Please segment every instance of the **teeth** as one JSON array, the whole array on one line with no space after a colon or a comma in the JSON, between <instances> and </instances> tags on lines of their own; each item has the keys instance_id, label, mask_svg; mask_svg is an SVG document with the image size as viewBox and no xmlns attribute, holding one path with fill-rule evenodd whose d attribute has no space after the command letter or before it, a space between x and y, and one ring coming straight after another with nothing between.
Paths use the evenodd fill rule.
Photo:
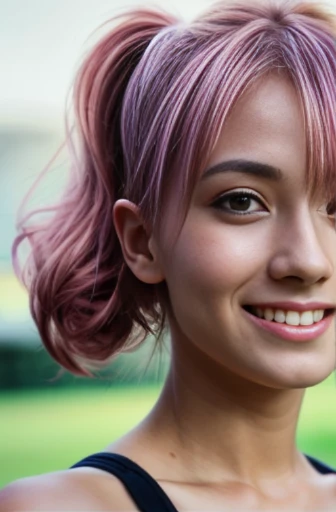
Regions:
<instances>
[{"instance_id":1,"label":"teeth","mask_svg":"<svg viewBox=\"0 0 336 512\"><path fill-rule=\"evenodd\" d=\"M270 309L271 308L266 308L264 311L264 318L269 321L272 321L274 318L274 310Z\"/></svg>"},{"instance_id":2,"label":"teeth","mask_svg":"<svg viewBox=\"0 0 336 512\"><path fill-rule=\"evenodd\" d=\"M300 316L300 324L303 325L312 325L314 322L314 312L312 311L304 311Z\"/></svg>"},{"instance_id":3,"label":"teeth","mask_svg":"<svg viewBox=\"0 0 336 512\"><path fill-rule=\"evenodd\" d=\"M313 312L313 316L314 322L316 322L320 321L323 317L324 311L322 310L317 310Z\"/></svg>"},{"instance_id":4,"label":"teeth","mask_svg":"<svg viewBox=\"0 0 336 512\"><path fill-rule=\"evenodd\" d=\"M286 315L284 311L282 310L276 310L275 312L274 319L276 322L281 323L285 323L286 319Z\"/></svg>"},{"instance_id":5,"label":"teeth","mask_svg":"<svg viewBox=\"0 0 336 512\"><path fill-rule=\"evenodd\" d=\"M289 325L296 326L300 325L300 315L298 312L292 311L288 311L286 315L286 319L285 323Z\"/></svg>"},{"instance_id":6,"label":"teeth","mask_svg":"<svg viewBox=\"0 0 336 512\"><path fill-rule=\"evenodd\" d=\"M260 318L264 318L268 321L274 321L278 323L285 323L289 325L296 326L302 325L304 326L308 326L320 321L324 315L324 310L305 311L301 313L294 311L285 311L279 309L275 310L271 308L267 308L263 309L258 307L253 309L254 314Z\"/></svg>"}]
</instances>

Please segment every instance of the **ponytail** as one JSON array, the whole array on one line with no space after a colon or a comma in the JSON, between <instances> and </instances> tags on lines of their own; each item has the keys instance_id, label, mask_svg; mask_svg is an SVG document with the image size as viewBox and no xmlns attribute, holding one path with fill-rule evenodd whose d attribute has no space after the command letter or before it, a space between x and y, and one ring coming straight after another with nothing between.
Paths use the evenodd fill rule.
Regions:
<instances>
[{"instance_id":1,"label":"ponytail","mask_svg":"<svg viewBox=\"0 0 336 512\"><path fill-rule=\"evenodd\" d=\"M120 120L124 94L129 80L150 42L163 29L175 21L162 13L138 10L117 19L118 23L89 53L82 64L74 83L75 128L79 136L79 158L73 160L71 176L62 200L54 209L54 214L50 220L42 224L26 225L31 214L19 222L19 234L13 243L13 262L16 273L29 290L31 313L45 347L55 360L74 374L91 376L89 365L107 361L121 352L136 346L148 333L163 332L165 317L159 305L158 291L155 285L144 284L137 279L125 264L113 223L112 213L114 202L124 194L124 162L120 126ZM18 246L24 238L30 242L30 255L22 272L19 268L17 254ZM72 143L70 133L68 142Z\"/></svg>"}]
</instances>

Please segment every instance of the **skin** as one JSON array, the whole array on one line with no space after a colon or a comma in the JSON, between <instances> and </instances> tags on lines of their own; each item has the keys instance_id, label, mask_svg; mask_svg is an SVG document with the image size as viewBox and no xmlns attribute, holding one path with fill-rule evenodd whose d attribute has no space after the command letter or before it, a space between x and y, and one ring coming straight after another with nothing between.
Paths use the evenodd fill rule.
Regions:
<instances>
[{"instance_id":1,"label":"skin","mask_svg":"<svg viewBox=\"0 0 336 512\"><path fill-rule=\"evenodd\" d=\"M227 511L232 510L333 510L336 502L336 475L320 475L296 448L295 437L299 413L305 389L324 380L336 367L334 319L326 332L308 343L294 343L257 328L243 309L242 305L285 300L304 302L315 300L336 304L336 235L333 217L326 215L324 197L311 199L306 190L306 144L302 112L295 90L287 78L280 75L269 75L241 97L221 133L208 164L209 168L224 161L243 158L275 166L284 175L280 182L230 171L201 179L196 186L186 220L176 244L170 248L166 242L172 225L168 221L159 238L146 229L136 206L125 200L117 201L114 210L114 220L126 262L139 279L147 283L166 281L171 302L170 323L172 342L171 369L158 403L144 421L124 437L104 449L126 455L139 464L157 480L179 510ZM54 509L99 510L135 510L134 505L118 480L96 469L80 468L34 479L15 490L27 504L27 486L30 491L30 502L50 511L50 495L55 494ZM260 201L251 201L248 215L234 216L229 201L213 202L226 192L243 189L257 193ZM26 509L16 500L11 501L14 491L3 495L1 512ZM49 484L48 500L41 499L42 489Z\"/></svg>"},{"instance_id":2,"label":"skin","mask_svg":"<svg viewBox=\"0 0 336 512\"><path fill-rule=\"evenodd\" d=\"M306 143L302 111L296 92L288 79L279 75L270 75L239 100L221 134L209 162L208 168L227 160L243 158L268 164L280 169L283 177L279 182L235 172L220 173L200 181L196 187L185 223L176 244L168 250L164 233L160 240L152 236L146 244L136 208L122 201L115 208L115 217L126 260L136 275L145 282L167 281L172 308L170 323L173 351L171 371L159 404L145 423L143 434L160 431L160 445L163 451L176 453L174 479L191 482L216 483L228 480L236 482L238 491L246 490L252 501L262 495L275 502L286 494L293 500L298 488L317 474L295 447L295 432L305 388L323 381L335 368L335 338L333 321L325 333L309 343L292 343L256 328L242 309L242 305L285 300L304 302L315 300L336 304L336 236L333 219L325 213L325 197L309 198L306 183ZM221 210L212 207L215 199L226 191L240 188L252 190L260 197L262 204L252 200L248 217L233 215L226 211L228 204L224 203Z\"/></svg>"}]
</instances>

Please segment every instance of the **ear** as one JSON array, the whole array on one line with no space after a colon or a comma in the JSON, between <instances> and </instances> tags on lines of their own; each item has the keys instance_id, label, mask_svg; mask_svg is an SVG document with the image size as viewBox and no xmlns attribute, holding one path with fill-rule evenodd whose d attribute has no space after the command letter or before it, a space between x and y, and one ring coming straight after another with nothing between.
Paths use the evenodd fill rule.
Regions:
<instances>
[{"instance_id":1,"label":"ear","mask_svg":"<svg viewBox=\"0 0 336 512\"><path fill-rule=\"evenodd\" d=\"M115 228L120 242L125 262L139 280L145 283L154 284L161 282L165 279L159 263L158 252L152 236L147 231L140 215L139 208L133 203L125 199L121 199L115 202L113 210L113 216Z\"/></svg>"}]
</instances>

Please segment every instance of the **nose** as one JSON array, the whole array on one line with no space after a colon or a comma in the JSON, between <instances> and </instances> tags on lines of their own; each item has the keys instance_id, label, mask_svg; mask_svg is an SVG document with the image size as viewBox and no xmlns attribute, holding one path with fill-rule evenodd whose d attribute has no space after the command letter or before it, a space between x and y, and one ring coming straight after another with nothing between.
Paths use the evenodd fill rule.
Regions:
<instances>
[{"instance_id":1,"label":"nose","mask_svg":"<svg viewBox=\"0 0 336 512\"><path fill-rule=\"evenodd\" d=\"M288 219L277 233L268 267L268 272L271 278L276 280L291 279L295 279L305 285L312 285L319 282L323 282L330 278L333 274L336 254L336 234L334 229L328 224L326 219L319 219L314 222L311 215L306 212L301 213Z\"/></svg>"}]
</instances>

